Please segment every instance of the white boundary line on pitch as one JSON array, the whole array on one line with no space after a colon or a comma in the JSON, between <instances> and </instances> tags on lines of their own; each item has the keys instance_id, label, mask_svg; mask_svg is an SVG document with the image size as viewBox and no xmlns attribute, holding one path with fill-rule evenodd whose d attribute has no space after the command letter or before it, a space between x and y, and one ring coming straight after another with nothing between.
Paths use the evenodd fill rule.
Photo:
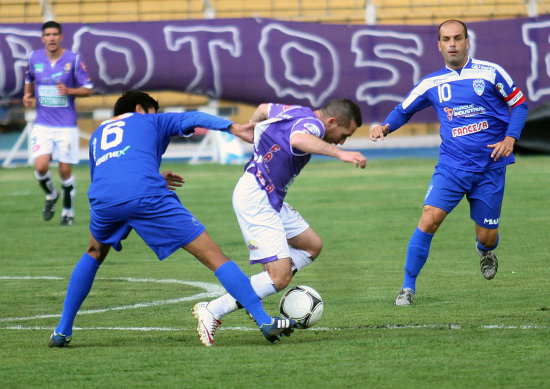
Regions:
<instances>
[{"instance_id":1,"label":"white boundary line on pitch","mask_svg":"<svg viewBox=\"0 0 550 389\"><path fill-rule=\"evenodd\" d=\"M192 295L174 299L152 301L114 307L99 309L78 311L78 315L102 313L112 311L117 311L163 305L180 303L186 301L199 300L217 297L224 294L225 290L221 285L217 284L202 282L186 281L175 279L160 279L138 278L127 277L119 278L101 278L99 277L95 280L114 280L132 282L149 282L167 284L181 284L200 288L206 291ZM39 319L54 318L60 317L62 314L44 314L26 317L16 317L0 318L0 322L4 322L23 321ZM51 276L0 276L0 280L63 280L63 277Z\"/></svg>"},{"instance_id":2,"label":"white boundary line on pitch","mask_svg":"<svg viewBox=\"0 0 550 389\"><path fill-rule=\"evenodd\" d=\"M79 311L77 315L100 313L148 307L161 305L174 304L186 301L214 298L224 294L225 290L221 285L203 282L186 281L175 279L158 279L125 277L119 278L99 278L95 280L114 280L132 282L149 282L167 284L180 284L205 289L205 292L189 296L173 299L153 301L100 309ZM363 329L367 330L380 329L384 330L401 329L444 329L459 330L463 328L460 324L427 324L409 325L389 324L387 325L373 325L342 327L314 327L308 330L319 331L350 330L358 330ZM148 332L157 331L186 331L195 329L162 327L75 327L74 330L96 330ZM477 327L477 329L498 329L549 330L550 326L532 325L515 325L489 324ZM64 280L64 277L54 276L0 276L0 280ZM60 317L60 314L44 314L27 317L11 318L0 318L0 322L26 321L31 320ZM11 326L0 327L0 330L51 330L53 327L15 325ZM219 330L238 331L246 331L257 330L257 328L245 327L220 327Z\"/></svg>"},{"instance_id":3,"label":"white boundary line on pitch","mask_svg":"<svg viewBox=\"0 0 550 389\"><path fill-rule=\"evenodd\" d=\"M442 329L459 330L464 329L461 325L455 324L450 325L430 324L424 325L382 325L354 327L314 327L306 330L313 331L359 330L388 330L411 329ZM145 332L164 332L187 331L194 331L195 328L146 327L74 327L75 331L97 330L118 331ZM479 329L528 330L550 330L550 326L532 325L482 325L478 327L473 327L470 329ZM17 325L13 326L0 327L0 330L52 330L54 327L36 326L25 326ZM220 327L217 331L256 331L258 328L236 326L238 327Z\"/></svg>"}]
</instances>

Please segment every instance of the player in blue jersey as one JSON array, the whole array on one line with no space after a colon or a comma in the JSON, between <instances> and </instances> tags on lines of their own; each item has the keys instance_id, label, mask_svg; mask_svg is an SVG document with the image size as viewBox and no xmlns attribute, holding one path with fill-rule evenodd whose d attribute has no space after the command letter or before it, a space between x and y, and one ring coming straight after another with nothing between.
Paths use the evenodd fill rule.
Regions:
<instances>
[{"instance_id":1,"label":"player in blue jersey","mask_svg":"<svg viewBox=\"0 0 550 389\"><path fill-rule=\"evenodd\" d=\"M514 162L513 149L515 142L519 139L528 111L525 97L505 70L494 63L473 59L468 56L469 41L466 25L459 20L447 20L440 25L438 31L438 47L445 62L446 67L423 78L408 95L388 116L382 124L371 128L370 140L377 141L404 125L414 113L432 104L439 119L441 141L439 159L427 191L420 221L409 242L405 266L404 282L394 305L412 305L415 293L417 276L427 260L432 238L447 215L452 211L465 195L470 205L470 216L474 223L481 270L484 277L489 280L495 276L498 268L498 261L494 252L499 242L498 230L504 190L506 166Z\"/></svg>"},{"instance_id":2,"label":"player in blue jersey","mask_svg":"<svg viewBox=\"0 0 550 389\"><path fill-rule=\"evenodd\" d=\"M290 335L296 323L291 320L270 317L264 310L247 277L234 262L229 260L208 235L203 225L182 205L177 195L169 189L180 186L183 181L179 175L170 172L158 173L162 157L173 135L190 136L196 127L201 127L229 132L252 143L253 124L239 125L225 119L199 112L172 113L156 114L159 104L145 92L130 91L123 94L117 101L114 109L115 117L102 123L90 138L90 162L91 182L88 193L90 205L90 240L87 248L74 269L70 279L60 322L50 338L49 347L65 347L71 339L74 319L82 303L91 289L97 270L106 257L111 247L118 251L122 249L121 243L133 229L156 254L161 261L180 248L184 249L213 271L226 290L245 306L253 316L265 338L274 343L283 335Z\"/></svg>"},{"instance_id":3,"label":"player in blue jersey","mask_svg":"<svg viewBox=\"0 0 550 389\"><path fill-rule=\"evenodd\" d=\"M276 104L261 104L254 113L251 122L257 122L254 133L254 154L245 167L245 172L234 189L233 204L244 239L249 251L251 264L263 264L264 271L251 277L252 286L259 297L263 299L285 288L289 283L295 272L312 263L322 250L322 240L294 208L284 201L288 188L314 154L330 156L362 168L366 167L366 159L360 152L344 150L334 145L342 145L362 123L361 113L357 105L348 99L338 99L328 102L322 109L314 110L301 106ZM213 301L197 303L195 309L205 328L210 328L209 338L213 338L223 316L242 307L242 303L227 293Z\"/></svg>"},{"instance_id":4,"label":"player in blue jersey","mask_svg":"<svg viewBox=\"0 0 550 389\"><path fill-rule=\"evenodd\" d=\"M74 211L73 202L75 194L75 180L72 174L72 164L79 163L79 132L77 126L77 118L74 101L75 97L91 95L93 86L86 71L85 66L79 55L61 47L63 36L61 27L57 22L49 21L42 25L42 38L45 48L31 53L28 59L28 66L26 74L23 101L24 107L31 107L33 103L33 94L36 98L36 117L31 136L31 149L35 167L35 176L46 195L42 218L48 222L54 215L58 194L54 186L49 168L50 161L55 158L59 163L59 173L61 181L63 207L61 217L61 225L72 225L74 221Z\"/></svg>"}]
</instances>

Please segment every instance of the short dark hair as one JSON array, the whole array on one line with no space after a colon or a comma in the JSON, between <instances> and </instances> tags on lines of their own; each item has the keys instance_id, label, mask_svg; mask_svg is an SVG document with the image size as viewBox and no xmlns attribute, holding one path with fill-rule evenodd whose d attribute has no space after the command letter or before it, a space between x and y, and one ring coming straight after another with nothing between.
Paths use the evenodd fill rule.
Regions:
<instances>
[{"instance_id":1,"label":"short dark hair","mask_svg":"<svg viewBox=\"0 0 550 389\"><path fill-rule=\"evenodd\" d=\"M155 112L158 111L159 107L158 101L154 99L148 94L144 92L137 90L130 90L124 92L118 99L115 104L114 109L114 117L126 113L131 112L135 112L136 105L141 105L146 112L148 112L150 108L154 108Z\"/></svg>"},{"instance_id":2,"label":"short dark hair","mask_svg":"<svg viewBox=\"0 0 550 389\"><path fill-rule=\"evenodd\" d=\"M322 108L320 110L325 117L335 117L339 125L348 128L352 119L359 128L362 124L362 118L360 109L358 105L354 102L348 99L332 99Z\"/></svg>"},{"instance_id":3,"label":"short dark hair","mask_svg":"<svg viewBox=\"0 0 550 389\"><path fill-rule=\"evenodd\" d=\"M438 28L438 40L440 40L440 31L443 25L450 22L453 22L461 24L464 30L465 38L468 38L468 31L467 27L465 23L459 20L455 19L450 19L441 23Z\"/></svg>"},{"instance_id":4,"label":"short dark hair","mask_svg":"<svg viewBox=\"0 0 550 389\"><path fill-rule=\"evenodd\" d=\"M62 28L60 24L54 21L46 21L42 26L42 32L49 28L57 28L60 34L62 33Z\"/></svg>"}]
</instances>

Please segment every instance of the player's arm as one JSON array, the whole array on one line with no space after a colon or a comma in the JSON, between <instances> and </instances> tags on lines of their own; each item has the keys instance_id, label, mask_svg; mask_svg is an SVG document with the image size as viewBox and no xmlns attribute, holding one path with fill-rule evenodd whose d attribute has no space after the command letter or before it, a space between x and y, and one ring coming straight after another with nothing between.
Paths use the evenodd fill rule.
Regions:
<instances>
[{"instance_id":1,"label":"player's arm","mask_svg":"<svg viewBox=\"0 0 550 389\"><path fill-rule=\"evenodd\" d=\"M248 143L253 143L255 123L252 122L244 124L238 124L234 123L229 127L231 134L235 135L244 141Z\"/></svg>"},{"instance_id":2,"label":"player's arm","mask_svg":"<svg viewBox=\"0 0 550 389\"><path fill-rule=\"evenodd\" d=\"M502 141L486 146L492 149L491 157L496 161L502 156L507 157L511 155L516 141L519 140L523 128L528 114L528 104L524 101L519 104L513 107L512 106L510 119L505 137Z\"/></svg>"},{"instance_id":3,"label":"player's arm","mask_svg":"<svg viewBox=\"0 0 550 389\"><path fill-rule=\"evenodd\" d=\"M353 163L356 167L365 168L367 160L365 156L359 152L353 151L347 151L328 143L317 137L311 134L296 132L290 137L290 145L294 148L306 153L322 155L333 157L345 162Z\"/></svg>"},{"instance_id":4,"label":"player's arm","mask_svg":"<svg viewBox=\"0 0 550 389\"><path fill-rule=\"evenodd\" d=\"M24 86L24 94L22 100L24 107L31 107L33 103L34 85L34 83L26 83Z\"/></svg>"},{"instance_id":5,"label":"player's arm","mask_svg":"<svg viewBox=\"0 0 550 389\"><path fill-rule=\"evenodd\" d=\"M269 110L268 112L269 105L268 103L264 103L259 105L253 114L250 120L253 123L257 123L264 120L268 119L269 115Z\"/></svg>"},{"instance_id":6,"label":"player's arm","mask_svg":"<svg viewBox=\"0 0 550 389\"><path fill-rule=\"evenodd\" d=\"M406 123L407 123L413 113L407 113L401 109L399 104L390 113L384 121L382 125L376 125L371 128L370 135L370 139L375 142L379 139L384 141L384 137L390 133L398 129Z\"/></svg>"},{"instance_id":7,"label":"player's arm","mask_svg":"<svg viewBox=\"0 0 550 389\"><path fill-rule=\"evenodd\" d=\"M83 86L82 86L78 88L69 88L64 84L60 82L60 83L57 84L58 95L72 95L76 97L84 97L92 95L93 91L91 88L87 88Z\"/></svg>"}]
</instances>

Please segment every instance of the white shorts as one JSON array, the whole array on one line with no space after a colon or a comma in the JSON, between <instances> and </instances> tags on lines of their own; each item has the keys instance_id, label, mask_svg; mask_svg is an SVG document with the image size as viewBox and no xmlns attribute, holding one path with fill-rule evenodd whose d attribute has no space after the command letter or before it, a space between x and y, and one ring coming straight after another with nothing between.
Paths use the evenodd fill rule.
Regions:
<instances>
[{"instance_id":1,"label":"white shorts","mask_svg":"<svg viewBox=\"0 0 550 389\"><path fill-rule=\"evenodd\" d=\"M287 240L300 234L310 226L292 206L284 202L280 212L275 211L268 200L266 192L259 187L254 176L246 172L240 179L235 188L233 195L233 206L246 244L250 254L250 263L266 263L282 258L291 257Z\"/></svg>"},{"instance_id":2,"label":"white shorts","mask_svg":"<svg viewBox=\"0 0 550 389\"><path fill-rule=\"evenodd\" d=\"M53 160L64 163L75 164L79 163L79 132L77 127L50 127L38 124L35 124L31 132L31 150L33 159L45 154L50 154Z\"/></svg>"}]
</instances>

